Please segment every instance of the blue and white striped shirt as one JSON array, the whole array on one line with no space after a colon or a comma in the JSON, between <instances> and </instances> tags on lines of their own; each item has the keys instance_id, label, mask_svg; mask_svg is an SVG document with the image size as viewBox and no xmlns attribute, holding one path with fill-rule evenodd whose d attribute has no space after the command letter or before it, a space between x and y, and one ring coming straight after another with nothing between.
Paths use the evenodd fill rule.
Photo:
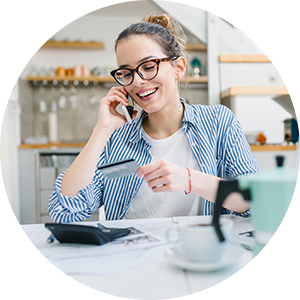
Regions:
<instances>
[{"instance_id":1,"label":"blue and white striped shirt","mask_svg":"<svg viewBox=\"0 0 300 300\"><path fill-rule=\"evenodd\" d=\"M191 149L202 172L226 179L233 179L241 175L259 172L259 168L246 140L239 122L234 115L227 107L220 105L207 106L203 105L189 105L183 100L185 108L182 129L186 134ZM50 197L48 209L53 222L71 222L78 221L88 218L104 204L106 220L118 220L124 217L132 201L142 184L143 178L138 178L136 174L109 180L96 168L92 182L75 196L67 197L60 192L63 173L59 175L54 184L54 189ZM133 157L141 167L151 162L150 147L143 133L142 122L147 113L143 111L139 117L135 118L131 124L126 124L112 134L100 156L97 166L123 159ZM213 214L214 203L205 200L204 214ZM223 208L222 213L230 213L248 217L248 212L239 214Z\"/></svg>"}]
</instances>

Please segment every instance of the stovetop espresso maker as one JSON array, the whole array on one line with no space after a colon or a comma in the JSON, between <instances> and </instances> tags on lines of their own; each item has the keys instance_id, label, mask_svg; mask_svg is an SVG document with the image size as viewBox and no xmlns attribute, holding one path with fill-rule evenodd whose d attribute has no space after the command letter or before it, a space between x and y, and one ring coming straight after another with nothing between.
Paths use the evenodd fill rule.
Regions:
<instances>
[{"instance_id":1,"label":"stovetop espresso maker","mask_svg":"<svg viewBox=\"0 0 300 300\"><path fill-rule=\"evenodd\" d=\"M213 225L221 242L225 239L219 226L219 218L222 205L227 196L233 192L239 192L245 199L249 201L252 221L255 229L254 261L252 275L252 288L261 293L276 296L300 296L300 172L296 170L285 168L283 166L284 157L276 156L277 164L277 168L257 174L252 174L246 177L236 180L224 180L220 181L219 187L217 195L213 220Z\"/></svg>"}]
</instances>

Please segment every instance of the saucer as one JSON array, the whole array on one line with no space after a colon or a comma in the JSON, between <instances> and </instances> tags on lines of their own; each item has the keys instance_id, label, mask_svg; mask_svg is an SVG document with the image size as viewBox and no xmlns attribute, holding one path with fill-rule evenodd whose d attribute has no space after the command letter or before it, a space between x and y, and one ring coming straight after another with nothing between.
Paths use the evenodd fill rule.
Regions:
<instances>
[{"instance_id":1,"label":"saucer","mask_svg":"<svg viewBox=\"0 0 300 300\"><path fill-rule=\"evenodd\" d=\"M246 251L243 249L229 244L229 248L219 261L213 262L203 262L193 261L187 258L183 252L182 247L177 246L167 249L164 254L167 260L174 265L181 268L193 271L214 271L219 270L234 264L242 258Z\"/></svg>"}]
</instances>

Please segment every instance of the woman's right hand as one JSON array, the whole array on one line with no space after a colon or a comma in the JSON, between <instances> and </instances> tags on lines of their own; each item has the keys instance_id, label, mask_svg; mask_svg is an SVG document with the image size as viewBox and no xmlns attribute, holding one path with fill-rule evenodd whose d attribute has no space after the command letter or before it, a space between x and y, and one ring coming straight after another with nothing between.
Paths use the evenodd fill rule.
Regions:
<instances>
[{"instance_id":1,"label":"woman's right hand","mask_svg":"<svg viewBox=\"0 0 300 300\"><path fill-rule=\"evenodd\" d=\"M106 96L100 100L98 115L97 127L99 127L113 131L126 123L126 119L123 114L120 114L116 109L119 104L127 106L128 101L126 97L127 93L124 87L112 87Z\"/></svg>"},{"instance_id":2,"label":"woman's right hand","mask_svg":"<svg viewBox=\"0 0 300 300\"><path fill-rule=\"evenodd\" d=\"M126 119L124 115L117 112L116 109L119 104L122 104L126 106L128 101L126 97L127 93L123 87L112 87L106 96L100 100L97 123L93 130L91 135L85 146L65 173L61 185L61 193L67 196L73 196L78 195L79 191L87 187L91 182L95 174L95 168L97 165L100 156L110 136L114 130L126 123Z\"/></svg>"}]
</instances>

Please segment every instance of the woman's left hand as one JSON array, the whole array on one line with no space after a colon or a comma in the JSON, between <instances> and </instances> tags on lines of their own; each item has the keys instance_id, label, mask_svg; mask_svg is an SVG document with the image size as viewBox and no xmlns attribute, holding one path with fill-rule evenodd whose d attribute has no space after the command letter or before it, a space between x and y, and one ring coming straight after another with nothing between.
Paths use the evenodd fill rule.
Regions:
<instances>
[{"instance_id":1,"label":"woman's left hand","mask_svg":"<svg viewBox=\"0 0 300 300\"><path fill-rule=\"evenodd\" d=\"M189 178L188 171L184 168L177 166L177 165L166 160L160 160L151 163L147 165L140 167L137 171L137 175L140 179L143 175L146 182L147 182L149 187L155 192L183 192L189 190Z\"/></svg>"}]
</instances>

